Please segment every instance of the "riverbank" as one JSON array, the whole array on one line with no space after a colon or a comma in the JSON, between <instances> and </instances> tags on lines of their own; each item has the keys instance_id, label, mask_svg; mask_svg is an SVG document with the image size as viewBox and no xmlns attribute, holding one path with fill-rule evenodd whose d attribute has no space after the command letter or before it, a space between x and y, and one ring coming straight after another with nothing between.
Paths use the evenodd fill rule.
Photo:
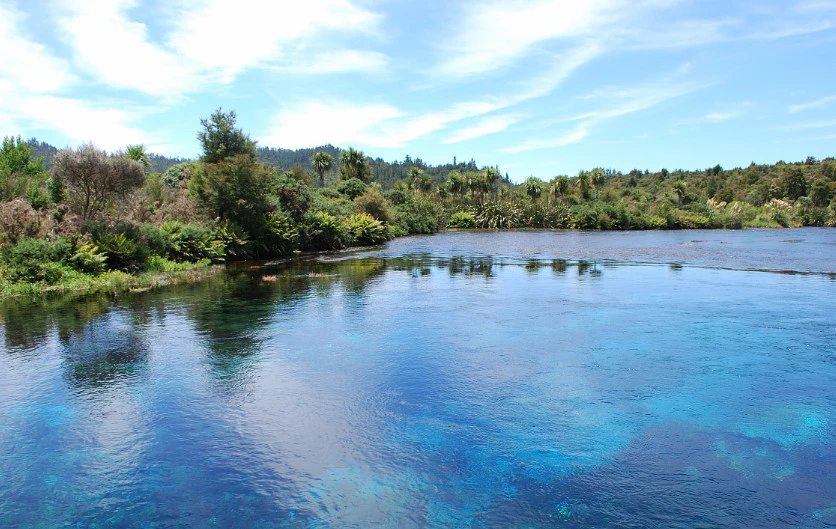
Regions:
<instances>
[{"instance_id":1,"label":"riverbank","mask_svg":"<svg viewBox=\"0 0 836 529\"><path fill-rule=\"evenodd\" d=\"M41 298L72 293L81 295L102 293L115 294L147 290L166 286L199 282L224 270L224 265L212 265L207 259L196 263L178 263L168 262L163 270L146 271L135 275L116 270L96 275L79 272L66 273L59 282L52 284L41 282L9 281L4 277L0 277L0 299L23 296Z\"/></svg>"}]
</instances>

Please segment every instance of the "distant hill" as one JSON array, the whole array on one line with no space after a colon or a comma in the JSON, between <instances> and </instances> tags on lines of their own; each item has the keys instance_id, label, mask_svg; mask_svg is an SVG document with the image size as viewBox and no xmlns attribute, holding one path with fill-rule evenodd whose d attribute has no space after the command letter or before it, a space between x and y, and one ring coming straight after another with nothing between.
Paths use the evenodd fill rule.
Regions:
<instances>
[{"instance_id":1,"label":"distant hill","mask_svg":"<svg viewBox=\"0 0 836 529\"><path fill-rule=\"evenodd\" d=\"M453 162L434 166L426 164L421 158L413 158L408 155L401 161L386 162L381 158L369 158L372 174L372 180L377 182L385 189L390 189L398 179L407 179L411 167L417 167L433 178L436 183L443 182L450 171L455 170L461 172L481 170L474 159L467 162L459 162L454 158ZM317 151L325 151L335 159L334 167L329 173L332 177L336 177L341 151L339 147L328 144L322 146L292 150L290 149L267 147L258 147L257 150L260 160L266 164L286 170L298 165L312 171L311 158ZM52 158L60 149L47 143L32 138L26 142L32 147L34 156L43 158L47 170L51 165ZM190 159L186 158L169 157L149 152L152 172L163 172L172 166ZM506 174L504 180L508 182Z\"/></svg>"}]
</instances>

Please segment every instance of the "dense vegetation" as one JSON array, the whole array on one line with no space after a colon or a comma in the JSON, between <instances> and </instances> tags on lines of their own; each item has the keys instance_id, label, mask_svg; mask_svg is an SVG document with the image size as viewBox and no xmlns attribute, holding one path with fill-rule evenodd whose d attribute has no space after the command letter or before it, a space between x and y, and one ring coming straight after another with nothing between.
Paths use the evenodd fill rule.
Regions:
<instances>
[{"instance_id":1,"label":"dense vegetation","mask_svg":"<svg viewBox=\"0 0 836 529\"><path fill-rule=\"evenodd\" d=\"M3 141L0 165L0 291L7 293L31 291L33 286L62 289L133 284L136 274L190 272L231 259L278 257L301 251L328 250L381 243L395 236L449 229L569 228L606 230L815 226L836 226L836 162L833 158L723 170L719 165L703 171L633 171L626 173L600 169L553 177L548 183L533 177L515 186L495 168L478 168L475 162L430 166L408 156L402 163L373 160L353 148L342 150L331 146L295 151L259 147L236 126L236 114L219 110L203 121L198 136L203 152L196 162L151 155L141 146L128 146L125 151L109 155L90 144L60 151L46 144L7 136Z\"/></svg>"}]
</instances>

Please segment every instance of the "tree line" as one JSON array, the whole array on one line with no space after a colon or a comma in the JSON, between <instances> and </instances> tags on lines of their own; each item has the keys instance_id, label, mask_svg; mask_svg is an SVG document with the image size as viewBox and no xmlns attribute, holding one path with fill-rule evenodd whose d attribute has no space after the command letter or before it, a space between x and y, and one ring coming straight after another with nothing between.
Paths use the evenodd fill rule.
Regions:
<instances>
[{"instance_id":1,"label":"tree line","mask_svg":"<svg viewBox=\"0 0 836 529\"><path fill-rule=\"evenodd\" d=\"M533 177L515 185L495 167L478 167L474 161L433 166L407 156L403 162L386 163L351 147L344 150L331 146L295 151L261 148L236 125L236 114L219 109L202 121L197 135L202 151L198 160L174 160L162 171L142 145L127 146L123 151L109 154L90 144L54 151L46 144L6 136L0 151L0 267L5 284L20 282L55 284L114 271L173 270L182 264L283 256L300 251L332 250L354 245L379 244L395 236L449 229L649 229L832 226L836 223L836 161L832 158L725 169L718 165L704 170L616 171L599 167L545 180ZM47 152L48 162L35 152Z\"/></svg>"}]
</instances>

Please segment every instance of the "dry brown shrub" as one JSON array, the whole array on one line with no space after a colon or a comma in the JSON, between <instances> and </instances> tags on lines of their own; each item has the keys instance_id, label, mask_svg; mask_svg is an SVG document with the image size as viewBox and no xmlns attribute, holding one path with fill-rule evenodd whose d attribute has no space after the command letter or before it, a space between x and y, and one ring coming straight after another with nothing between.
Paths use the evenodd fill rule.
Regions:
<instances>
[{"instance_id":1,"label":"dry brown shrub","mask_svg":"<svg viewBox=\"0 0 836 529\"><path fill-rule=\"evenodd\" d=\"M34 237L39 234L41 225L40 219L40 215L32 208L28 202L22 199L17 199L7 202L0 202L0 244L16 244L19 239L30 237Z\"/></svg>"}]
</instances>

